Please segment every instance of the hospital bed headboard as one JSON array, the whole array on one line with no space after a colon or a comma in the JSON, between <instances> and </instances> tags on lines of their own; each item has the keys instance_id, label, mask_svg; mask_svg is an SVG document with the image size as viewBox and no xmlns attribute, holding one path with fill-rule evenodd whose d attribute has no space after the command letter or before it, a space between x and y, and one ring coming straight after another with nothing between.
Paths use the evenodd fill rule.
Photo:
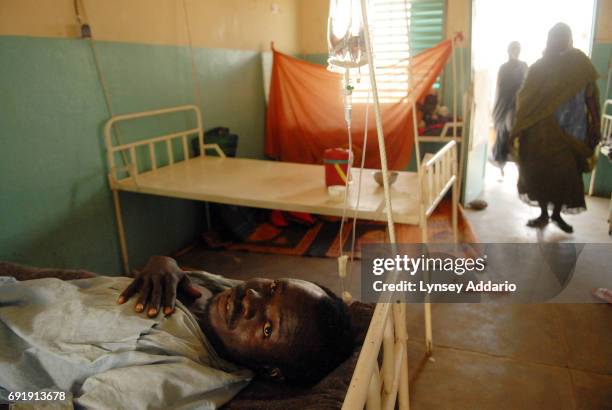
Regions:
<instances>
[{"instance_id":1,"label":"hospital bed headboard","mask_svg":"<svg viewBox=\"0 0 612 410\"><path fill-rule=\"evenodd\" d=\"M200 110L194 105L185 105L180 106L113 116L105 123L104 133L110 179L118 179L118 172L125 172L134 179L139 173L139 157L136 151L141 148L148 151L148 158L151 170L155 170L160 167L171 165L176 162L186 160L190 158L188 143L189 136L196 135L202 156L206 150L215 150L219 156L226 156L217 144L205 144ZM121 141L113 142L113 128L117 123L180 112L194 113L196 120L196 128L188 128L175 132L154 137L127 143ZM156 153L157 145L164 149L168 160L166 164L162 163ZM117 154L121 155L123 162L122 166L118 165L116 159ZM180 148L177 152L173 146L174 141L179 141Z\"/></svg>"}]
</instances>

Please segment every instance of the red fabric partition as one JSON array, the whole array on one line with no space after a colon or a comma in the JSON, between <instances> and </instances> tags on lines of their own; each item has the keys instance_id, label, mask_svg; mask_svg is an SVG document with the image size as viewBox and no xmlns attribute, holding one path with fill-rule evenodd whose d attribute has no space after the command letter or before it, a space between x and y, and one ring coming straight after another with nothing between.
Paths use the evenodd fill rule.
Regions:
<instances>
[{"instance_id":1,"label":"red fabric partition","mask_svg":"<svg viewBox=\"0 0 612 410\"><path fill-rule=\"evenodd\" d=\"M328 71L325 67L300 60L274 50L272 75L267 116L265 153L269 157L289 162L312 163L322 163L324 149L329 148L348 148L348 135L344 120L341 76ZM406 167L411 157L414 139L412 121L411 105L412 92L420 99L425 96L440 74L452 52L452 40L446 40L432 48L412 57L412 90L406 90L406 96L395 102L381 104L387 158L391 169L402 169ZM369 108L368 145L366 155L366 167L379 169L380 163L373 106ZM365 123L365 105L354 102L352 127L353 145L357 160L361 152Z\"/></svg>"}]
</instances>

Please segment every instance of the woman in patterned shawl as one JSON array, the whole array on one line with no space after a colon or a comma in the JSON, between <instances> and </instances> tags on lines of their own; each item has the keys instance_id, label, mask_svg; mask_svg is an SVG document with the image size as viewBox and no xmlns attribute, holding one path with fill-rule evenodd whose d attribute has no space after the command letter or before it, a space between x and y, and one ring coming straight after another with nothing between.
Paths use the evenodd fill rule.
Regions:
<instances>
[{"instance_id":1,"label":"woman in patterned shawl","mask_svg":"<svg viewBox=\"0 0 612 410\"><path fill-rule=\"evenodd\" d=\"M596 85L597 73L589 58L579 50L573 48L571 28L563 23L557 23L548 33L547 45L543 57L530 67L523 86L518 93L516 122L511 133L518 161L519 171L518 191L522 199L541 208L541 216L528 221L528 226L541 228L549 222L548 208L552 207L551 219L559 228L568 233L574 229L561 218L561 213L577 213L586 209L582 173L591 171L594 164L594 150L600 139L598 90Z\"/></svg>"}]
</instances>

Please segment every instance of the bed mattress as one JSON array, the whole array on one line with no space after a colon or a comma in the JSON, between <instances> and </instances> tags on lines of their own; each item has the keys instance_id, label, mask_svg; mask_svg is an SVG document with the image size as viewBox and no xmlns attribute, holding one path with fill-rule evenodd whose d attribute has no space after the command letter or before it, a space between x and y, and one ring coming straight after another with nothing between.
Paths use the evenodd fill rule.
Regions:
<instances>
[{"instance_id":1,"label":"bed mattress","mask_svg":"<svg viewBox=\"0 0 612 410\"><path fill-rule=\"evenodd\" d=\"M154 170L141 173L135 178L128 178L112 181L113 188L118 190L244 206L336 216L343 216L343 202L331 200L325 186L324 167L320 165L303 164L238 158L224 158L208 156L193 158ZM399 172L398 178L391 188L394 222L418 225L418 175L414 172ZM358 217L364 219L386 221L383 188L377 184L372 175L376 170L364 168L361 183L361 196L358 206ZM357 207L357 184L359 169L353 169L348 202L348 215L351 216Z\"/></svg>"}]
</instances>

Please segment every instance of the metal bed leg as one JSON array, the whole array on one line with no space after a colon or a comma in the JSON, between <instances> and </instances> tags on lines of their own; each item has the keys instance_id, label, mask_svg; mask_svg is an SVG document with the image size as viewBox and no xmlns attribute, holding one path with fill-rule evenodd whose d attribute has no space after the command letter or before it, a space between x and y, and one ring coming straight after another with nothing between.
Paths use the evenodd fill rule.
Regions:
<instances>
[{"instance_id":1,"label":"metal bed leg","mask_svg":"<svg viewBox=\"0 0 612 410\"><path fill-rule=\"evenodd\" d=\"M424 244L428 242L428 233L427 220L427 216L425 212L423 207L421 207L421 218L420 216L421 222L421 227L420 225L421 231L421 239Z\"/></svg>"},{"instance_id":2,"label":"metal bed leg","mask_svg":"<svg viewBox=\"0 0 612 410\"><path fill-rule=\"evenodd\" d=\"M114 206L119 240L122 260L124 273L126 275L130 275L127 246L126 244L125 233L121 212L120 200L119 195L119 191L115 189L113 191L112 189L113 195Z\"/></svg>"},{"instance_id":3,"label":"metal bed leg","mask_svg":"<svg viewBox=\"0 0 612 410\"><path fill-rule=\"evenodd\" d=\"M431 309L431 305L429 301L429 296L426 295L424 305L424 312L426 352L427 355L431 355L433 349L432 334ZM428 240L427 221L427 216L425 212L421 212L421 224L422 242L427 244ZM426 272L426 280L429 281L429 274L430 273Z\"/></svg>"},{"instance_id":4,"label":"metal bed leg","mask_svg":"<svg viewBox=\"0 0 612 410\"><path fill-rule=\"evenodd\" d=\"M590 181L589 182L588 194L589 196L593 196L597 172L597 161L591 173ZM599 155L599 152L598 147L596 147L595 151L595 155L598 159Z\"/></svg>"},{"instance_id":5,"label":"metal bed leg","mask_svg":"<svg viewBox=\"0 0 612 410\"><path fill-rule=\"evenodd\" d=\"M424 304L425 338L426 349L426 353L428 356L432 354L433 350L432 331L431 308L431 304L429 301L429 296L426 296L426 300Z\"/></svg>"}]
</instances>

